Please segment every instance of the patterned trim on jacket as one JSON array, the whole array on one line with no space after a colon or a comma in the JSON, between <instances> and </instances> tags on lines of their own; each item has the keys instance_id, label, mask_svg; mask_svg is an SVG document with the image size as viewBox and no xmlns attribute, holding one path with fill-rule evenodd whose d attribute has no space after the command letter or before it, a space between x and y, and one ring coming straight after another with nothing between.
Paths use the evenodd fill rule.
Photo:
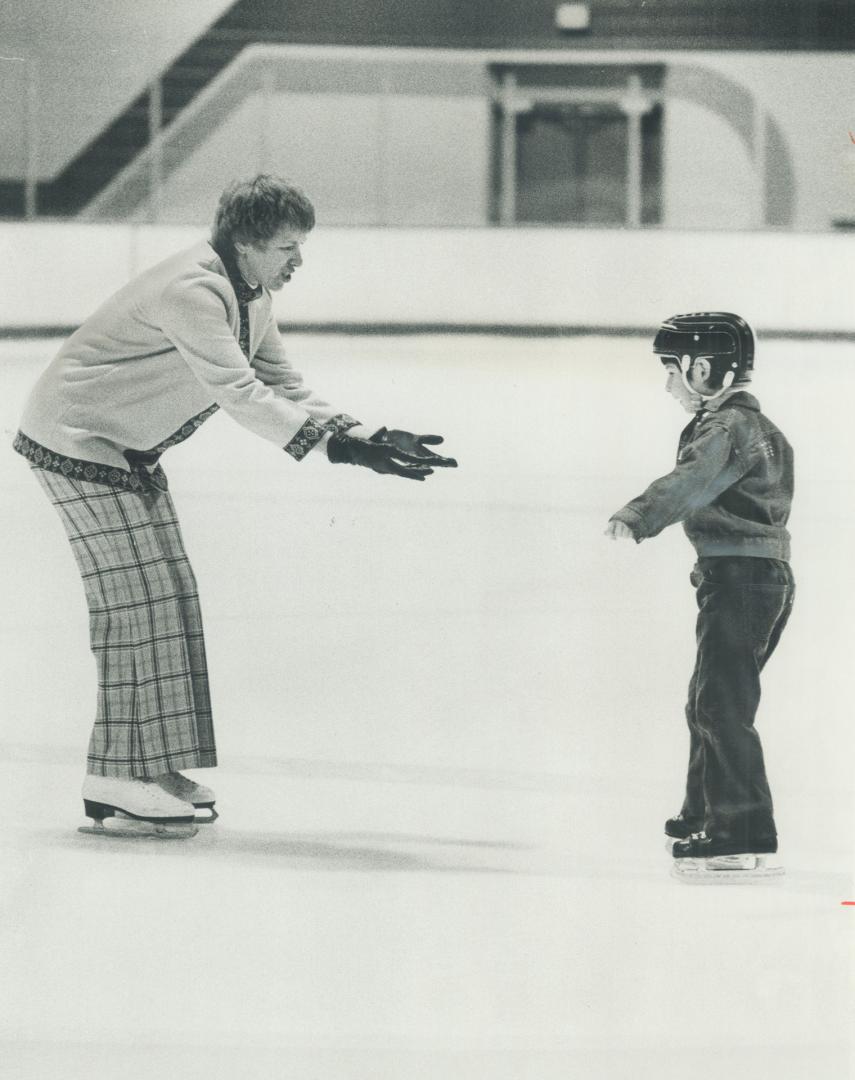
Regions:
<instances>
[{"instance_id":1,"label":"patterned trim on jacket","mask_svg":"<svg viewBox=\"0 0 855 1080\"><path fill-rule=\"evenodd\" d=\"M211 416L221 407L215 403L184 423L180 429L155 446L149 453L160 454L183 441L191 435Z\"/></svg>"},{"instance_id":2,"label":"patterned trim on jacket","mask_svg":"<svg viewBox=\"0 0 855 1080\"><path fill-rule=\"evenodd\" d=\"M177 431L149 451L127 451L126 455L132 468L128 470L58 454L18 431L13 442L13 449L23 456L35 467L59 473L65 476L135 492L167 489L167 478L156 459L166 450L188 438L220 407L216 403L189 420ZM309 419L284 449L299 462L327 432L338 433L357 425L358 421L345 414L340 414L323 423Z\"/></svg>"},{"instance_id":3,"label":"patterned trim on jacket","mask_svg":"<svg viewBox=\"0 0 855 1080\"><path fill-rule=\"evenodd\" d=\"M149 491L152 487L166 489L166 476L158 464L150 473L142 469L131 471L57 454L29 438L19 431L14 439L13 448L30 462L32 466L61 474L67 477L105 485L133 492Z\"/></svg>"},{"instance_id":4,"label":"patterned trim on jacket","mask_svg":"<svg viewBox=\"0 0 855 1080\"><path fill-rule=\"evenodd\" d=\"M357 426L360 422L345 414L339 414L322 423L311 418L307 420L288 444L284 447L285 451L297 461L301 461L328 431L334 434Z\"/></svg>"},{"instance_id":5,"label":"patterned trim on jacket","mask_svg":"<svg viewBox=\"0 0 855 1080\"><path fill-rule=\"evenodd\" d=\"M131 467L129 471L98 463L57 454L18 431L12 446L36 467L60 473L66 476L137 492L154 489L167 490L168 484L166 476L156 459L167 449L182 442L197 431L204 422L219 409L219 405L215 403L187 421L175 432L148 451L126 450L125 455Z\"/></svg>"}]
</instances>

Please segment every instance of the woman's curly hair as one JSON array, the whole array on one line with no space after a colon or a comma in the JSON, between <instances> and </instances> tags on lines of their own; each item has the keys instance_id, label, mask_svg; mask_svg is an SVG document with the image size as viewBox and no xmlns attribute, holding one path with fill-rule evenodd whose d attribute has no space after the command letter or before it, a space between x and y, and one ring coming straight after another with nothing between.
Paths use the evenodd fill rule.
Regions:
<instances>
[{"instance_id":1,"label":"woman's curly hair","mask_svg":"<svg viewBox=\"0 0 855 1080\"><path fill-rule=\"evenodd\" d=\"M215 217L211 243L218 251L232 251L236 241L257 244L269 241L281 228L286 227L302 232L309 232L315 225L315 212L312 204L302 190L285 179L268 174L260 174L249 180L237 181L228 186L221 196Z\"/></svg>"}]
</instances>

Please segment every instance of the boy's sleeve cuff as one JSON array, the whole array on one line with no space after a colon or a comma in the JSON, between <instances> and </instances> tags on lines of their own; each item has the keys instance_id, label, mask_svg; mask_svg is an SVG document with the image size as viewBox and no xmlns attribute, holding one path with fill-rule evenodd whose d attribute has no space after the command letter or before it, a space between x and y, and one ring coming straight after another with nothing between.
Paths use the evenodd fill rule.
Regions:
<instances>
[{"instance_id":1,"label":"boy's sleeve cuff","mask_svg":"<svg viewBox=\"0 0 855 1080\"><path fill-rule=\"evenodd\" d=\"M613 514L611 520L619 520L630 529L636 543L640 543L647 535L641 515L627 507L625 507Z\"/></svg>"}]
</instances>

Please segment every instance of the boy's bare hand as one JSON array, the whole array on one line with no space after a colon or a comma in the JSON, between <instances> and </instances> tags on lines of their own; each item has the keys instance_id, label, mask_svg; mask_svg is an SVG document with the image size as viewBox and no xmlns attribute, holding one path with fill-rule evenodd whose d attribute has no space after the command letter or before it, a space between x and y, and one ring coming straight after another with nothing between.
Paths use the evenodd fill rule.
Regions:
<instances>
[{"instance_id":1,"label":"boy's bare hand","mask_svg":"<svg viewBox=\"0 0 855 1080\"><path fill-rule=\"evenodd\" d=\"M631 529L623 522L616 519L611 519L604 534L613 540L622 539L634 539Z\"/></svg>"}]
</instances>

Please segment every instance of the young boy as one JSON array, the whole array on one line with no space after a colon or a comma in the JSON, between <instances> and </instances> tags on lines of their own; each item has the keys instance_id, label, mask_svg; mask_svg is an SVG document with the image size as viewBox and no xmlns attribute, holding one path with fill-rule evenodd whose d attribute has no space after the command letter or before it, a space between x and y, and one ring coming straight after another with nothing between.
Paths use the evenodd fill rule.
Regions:
<instances>
[{"instance_id":1,"label":"young boy","mask_svg":"<svg viewBox=\"0 0 855 1080\"><path fill-rule=\"evenodd\" d=\"M611 516L606 533L613 539L630 538L639 543L680 521L699 558L691 576L698 604L696 665L690 682L686 715L691 737L686 795L679 815L665 822L678 875L691 877L712 870L727 875L764 872L765 856L777 850L777 835L760 740L753 724L760 697L760 673L778 643L792 609L795 587L789 563L790 537L786 528L793 492L793 454L790 445L747 390L753 368L754 339L746 321L728 312L678 314L661 325L652 347L668 371L666 389L694 417L680 436L676 467Z\"/></svg>"}]
</instances>

